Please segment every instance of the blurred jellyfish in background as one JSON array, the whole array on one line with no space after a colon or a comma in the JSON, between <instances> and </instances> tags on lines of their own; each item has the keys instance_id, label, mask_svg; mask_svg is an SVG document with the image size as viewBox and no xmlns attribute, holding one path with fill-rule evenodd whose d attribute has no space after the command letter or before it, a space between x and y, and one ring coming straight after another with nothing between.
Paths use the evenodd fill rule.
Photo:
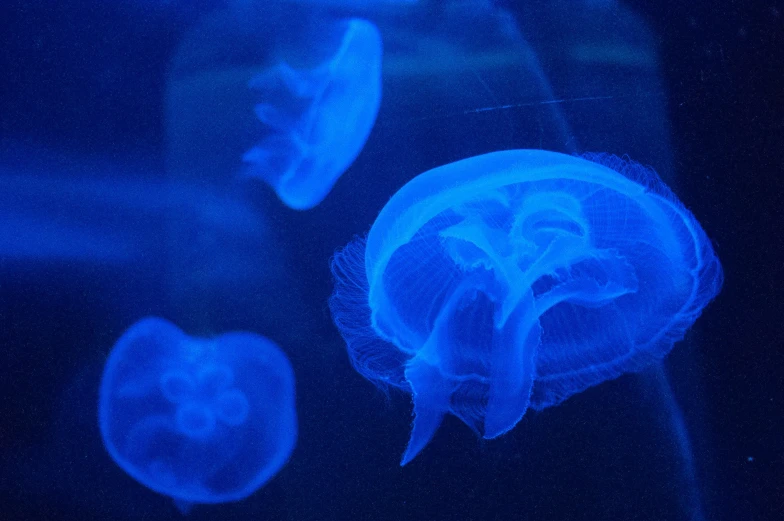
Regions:
<instances>
[{"instance_id":1,"label":"blurred jellyfish in background","mask_svg":"<svg viewBox=\"0 0 784 521\"><path fill-rule=\"evenodd\" d=\"M386 6L392 6L410 4L414 4L420 1L427 1L425 0L276 0L280 3L300 4L314 6L321 6L337 8L347 8L351 9L360 8L374 8ZM251 2L254 0L233 0L237 3L247 2Z\"/></svg>"},{"instance_id":2,"label":"blurred jellyfish in background","mask_svg":"<svg viewBox=\"0 0 784 521\"><path fill-rule=\"evenodd\" d=\"M120 338L107 359L99 394L99 424L106 449L119 466L138 481L155 491L174 498L181 510L187 511L193 503L219 503L243 499L263 485L286 463L293 449L297 434L293 371L285 355L269 339L250 333L226 333L210 339L189 337L169 322L158 318L147 318L136 323Z\"/></svg>"},{"instance_id":3,"label":"blurred jellyfish in background","mask_svg":"<svg viewBox=\"0 0 784 521\"><path fill-rule=\"evenodd\" d=\"M411 437L401 464L405 465L425 447L448 412L455 415L485 438L494 438L512 429L529 408L544 409L586 389L627 372L642 370L663 359L721 288L722 269L699 223L653 171L611 155L579 157L537 150L512 150L473 157L423 173L399 190L381 211L366 239L358 239L336 255L332 265L336 281L330 304L335 322L343 335L354 367L364 376L381 387L395 386L413 394L414 418Z\"/></svg>"},{"instance_id":4,"label":"blurred jellyfish in background","mask_svg":"<svg viewBox=\"0 0 784 521\"><path fill-rule=\"evenodd\" d=\"M673 164L669 121L667 111L667 96L661 74L657 38L645 20L628 7L616 1L587 1L555 0L544 6L522 1L516 8L519 29L536 53L547 72L547 76L567 120L575 142L579 144L578 152L595 150L620 155L626 154L643 164L653 166L666 182L672 183Z\"/></svg>"},{"instance_id":5,"label":"blurred jellyfish in background","mask_svg":"<svg viewBox=\"0 0 784 521\"><path fill-rule=\"evenodd\" d=\"M159 167L117 163L108 159L84 158L43 148L17 144L4 147L0 175L3 188L0 198L0 259L7 264L16 262L37 263L68 262L120 267L143 266L154 270L161 262L157 248L164 236L160 227L174 214L193 220L205 233L219 242L219 250L224 255L222 271L210 274L202 279L208 284L222 284L221 277L241 273L248 266L241 266L242 255L235 248L260 248L269 243L269 226L262 215L244 201L225 194L213 193L194 183L163 180Z\"/></svg>"},{"instance_id":6,"label":"blurred jellyfish in background","mask_svg":"<svg viewBox=\"0 0 784 521\"><path fill-rule=\"evenodd\" d=\"M381 91L381 39L376 27L366 20L353 19L325 24L325 30L337 30L343 33L339 46L331 58L313 69L294 69L285 61L256 76L249 85L259 93L260 102L256 107L256 115L266 127L267 136L243 156L249 175L263 179L272 186L284 203L295 209L309 209L321 202L341 175L351 164L364 146L377 115Z\"/></svg>"},{"instance_id":7,"label":"blurred jellyfish in background","mask_svg":"<svg viewBox=\"0 0 784 521\"><path fill-rule=\"evenodd\" d=\"M413 127L411 142L423 143L422 135L438 144L406 147L413 155L432 155L430 145L447 161L503 148L541 148L578 154L589 149L629 155L644 164L652 164L668 179L672 166L666 99L660 74L655 36L641 17L616 2L581 2L557 0L550 2L516 2L503 9L497 1L451 1L417 4L403 14L379 15L376 20L385 39L383 120L386 125L391 119ZM507 137L499 138L500 127Z\"/></svg>"},{"instance_id":8,"label":"blurred jellyfish in background","mask_svg":"<svg viewBox=\"0 0 784 521\"><path fill-rule=\"evenodd\" d=\"M577 150L570 140L571 132L558 104L550 103L556 98L537 55L520 32L512 15L488 1L454 1L423 4L420 9L411 9L406 16L389 15L380 22L385 44L385 104L390 107L390 119L409 125L415 121L415 141L424 144L423 134L434 144L407 148L414 156L431 155L428 145L458 159L466 153L485 152L500 145L484 141L497 136L499 120L510 147L526 145L571 151ZM521 112L509 111L514 106L526 106Z\"/></svg>"}]
</instances>

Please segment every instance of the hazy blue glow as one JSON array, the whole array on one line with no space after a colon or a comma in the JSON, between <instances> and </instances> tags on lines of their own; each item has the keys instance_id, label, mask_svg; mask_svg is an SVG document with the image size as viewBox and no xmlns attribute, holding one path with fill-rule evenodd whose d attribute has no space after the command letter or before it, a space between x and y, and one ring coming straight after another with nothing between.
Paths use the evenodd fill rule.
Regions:
<instances>
[{"instance_id":1,"label":"hazy blue glow","mask_svg":"<svg viewBox=\"0 0 784 521\"><path fill-rule=\"evenodd\" d=\"M37 261L60 261L139 266L160 258L151 252L161 252L160 244L164 239L161 223L166 220L180 219L195 223L201 234L220 246L214 249L213 255L220 258L220 270L215 270L216 285L244 272L257 260L256 245L269 244L269 227L262 214L242 198L224 193L214 193L195 182L163 181L152 167L134 164L133 168L121 161L92 158L39 147L17 145L6 147L0 155L0 254L4 260ZM207 284L203 276L199 283Z\"/></svg>"},{"instance_id":2,"label":"hazy blue glow","mask_svg":"<svg viewBox=\"0 0 784 521\"><path fill-rule=\"evenodd\" d=\"M117 342L106 363L100 388L99 423L105 446L116 463L139 482L157 492L173 497L184 511L192 503L217 503L242 499L257 490L283 466L293 449L297 434L293 372L284 354L268 339L251 333L231 332L210 339L189 337L168 321L158 318L146 318L133 325Z\"/></svg>"},{"instance_id":3,"label":"hazy blue glow","mask_svg":"<svg viewBox=\"0 0 784 521\"><path fill-rule=\"evenodd\" d=\"M339 8L365 8L378 6L410 5L415 4L420 0L266 0L270 3L289 4L298 4ZM256 0L232 0L233 5L242 7L243 6L252 5Z\"/></svg>"},{"instance_id":4,"label":"hazy blue glow","mask_svg":"<svg viewBox=\"0 0 784 521\"><path fill-rule=\"evenodd\" d=\"M279 0L283 3L291 3L313 5L323 5L337 7L365 7L373 5L415 4L419 0ZM243 0L234 0L239 2Z\"/></svg>"},{"instance_id":5,"label":"hazy blue glow","mask_svg":"<svg viewBox=\"0 0 784 521\"><path fill-rule=\"evenodd\" d=\"M663 362L655 365L647 376L653 380L658 392L656 394L666 411L670 429L681 461L681 472L684 488L680 489L679 498L689 513L691 521L702 521L706 519L702 505L701 496L698 483L696 465L692 445L683 412L677 402L665 368Z\"/></svg>"},{"instance_id":6,"label":"hazy blue glow","mask_svg":"<svg viewBox=\"0 0 784 521\"><path fill-rule=\"evenodd\" d=\"M455 415L487 439L498 436L513 428L529 408L541 409L559 403L575 393L629 371L641 370L666 355L721 287L722 269L701 227L653 171L613 156L578 157L538 150L512 150L473 157L425 172L399 190L381 211L366 239L356 240L336 255L332 265L337 287L329 304L356 370L379 386L394 386L412 393L415 417L410 441L401 464L409 462L429 441L446 413Z\"/></svg>"},{"instance_id":7,"label":"hazy blue glow","mask_svg":"<svg viewBox=\"0 0 784 521\"><path fill-rule=\"evenodd\" d=\"M354 19L339 23L345 27L339 48L328 61L311 70L298 70L283 62L251 80L251 88L259 90L264 101L255 107L260 121L268 127L269 133L260 143L245 154L244 159L249 165L248 173L263 179L273 187L283 202L294 209L309 209L322 201L337 180L353 162L363 147L374 124L380 103L382 43L378 29L369 21Z\"/></svg>"}]
</instances>

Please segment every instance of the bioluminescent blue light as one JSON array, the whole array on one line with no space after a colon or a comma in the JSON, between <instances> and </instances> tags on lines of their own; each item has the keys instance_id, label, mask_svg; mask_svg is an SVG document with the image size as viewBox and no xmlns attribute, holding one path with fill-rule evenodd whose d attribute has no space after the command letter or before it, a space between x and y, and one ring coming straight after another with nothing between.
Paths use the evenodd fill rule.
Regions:
<instances>
[{"instance_id":1,"label":"bioluminescent blue light","mask_svg":"<svg viewBox=\"0 0 784 521\"><path fill-rule=\"evenodd\" d=\"M529 408L540 409L554 405L591 386L646 367L664 357L720 289L723 270L701 226L652 170L607 154L578 157L540 150L510 150L473 157L424 172L400 189L383 208L365 239L358 239L336 254L332 266L336 286L330 304L334 319L346 342L352 363L361 374L379 386L393 386L412 393L415 416L411 436L401 464L406 464L428 443L446 413L452 413L485 438L494 438L513 428Z\"/></svg>"},{"instance_id":2,"label":"bioluminescent blue light","mask_svg":"<svg viewBox=\"0 0 784 521\"><path fill-rule=\"evenodd\" d=\"M139 482L157 492L174 498L181 509L197 503L218 503L243 499L263 485L285 464L293 449L297 435L293 371L285 355L268 339L251 333L231 332L212 338L189 337L168 321L158 318L146 318L133 325L119 340L108 357L101 382L99 402L99 424L105 446L117 464Z\"/></svg>"},{"instance_id":3,"label":"bioluminescent blue light","mask_svg":"<svg viewBox=\"0 0 784 521\"><path fill-rule=\"evenodd\" d=\"M364 146L376 119L380 103L382 42L378 30L371 22L359 18L337 23L344 28L339 48L331 58L314 69L298 70L283 62L253 79L250 86L262 94L264 101L256 106L257 117L267 127L268 135L244 155L249 174L263 179L272 186L282 201L293 209L309 209L321 202L337 180L354 161Z\"/></svg>"}]
</instances>

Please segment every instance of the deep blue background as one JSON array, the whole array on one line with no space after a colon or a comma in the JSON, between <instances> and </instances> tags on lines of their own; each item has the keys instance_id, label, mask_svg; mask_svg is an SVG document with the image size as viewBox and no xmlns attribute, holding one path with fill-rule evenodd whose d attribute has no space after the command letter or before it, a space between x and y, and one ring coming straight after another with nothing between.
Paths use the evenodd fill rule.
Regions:
<instances>
[{"instance_id":1,"label":"deep blue background","mask_svg":"<svg viewBox=\"0 0 784 521\"><path fill-rule=\"evenodd\" d=\"M497 441L481 442L455 419L448 420L425 452L404 470L396 465L409 433L410 410L405 397L385 398L351 370L325 304L331 288L327 262L333 249L364 229L401 180L379 179L375 191L356 204L350 186L341 182L320 208L304 215L271 209L290 273L295 273L307 306L295 319L312 331L306 341L290 341L290 322L282 321L264 333L283 345L296 370L300 437L291 461L266 487L243 503L194 509L192 519L374 519L682 520L678 462L661 411L643 379L629 376L581 394L556 409L527 416L513 432ZM774 2L685 1L628 1L658 32L677 172L682 172L677 192L712 237L726 273L725 289L698 322L697 331L676 348L667 362L692 435L708 519L729 520L777 520L784 502L784 341L781 330L784 253L782 246L784 151L784 9ZM98 379L106 352L127 326L144 314L172 315L161 293L164 271L140 268L119 275L109 268L62 264L29 266L0 259L0 466L0 506L3 519L169 519L178 515L170 501L139 486L112 463L101 446L94 414ZM181 2L168 8L145 7L139 2L5 2L0 9L0 146L22 142L65 150L77 156L94 154L149 166L146 176L163 171L165 152L163 90L169 59L180 36L212 2ZM385 137L383 127L373 132L370 145ZM240 320L232 327L254 328Z\"/></svg>"}]
</instances>

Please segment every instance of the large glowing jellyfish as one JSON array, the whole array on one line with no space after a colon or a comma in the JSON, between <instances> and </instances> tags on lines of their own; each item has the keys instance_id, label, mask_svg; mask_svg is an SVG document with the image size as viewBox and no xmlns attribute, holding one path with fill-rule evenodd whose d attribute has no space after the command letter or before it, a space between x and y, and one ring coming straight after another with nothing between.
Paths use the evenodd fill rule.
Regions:
<instances>
[{"instance_id":1,"label":"large glowing jellyfish","mask_svg":"<svg viewBox=\"0 0 784 521\"><path fill-rule=\"evenodd\" d=\"M539 150L512 150L473 157L424 172L399 190L381 211L366 239L358 239L336 255L332 268L337 283L330 305L356 370L379 386L394 386L412 393L415 417L410 440L401 463L406 464L429 442L447 412L456 416L486 438L494 438L513 428L529 408L540 409L556 404L589 387L627 372L643 369L665 356L717 293L722 281L722 269L702 228L653 171L613 156L576 157Z\"/></svg>"},{"instance_id":2,"label":"large glowing jellyfish","mask_svg":"<svg viewBox=\"0 0 784 521\"><path fill-rule=\"evenodd\" d=\"M297 434L293 372L285 355L269 339L250 333L227 333L211 339L189 337L168 321L150 317L138 322L121 337L107 360L100 387L99 422L105 446L116 463L136 480L155 491L174 498L182 510L195 503L218 503L243 499L259 488L281 469L293 450Z\"/></svg>"}]
</instances>

